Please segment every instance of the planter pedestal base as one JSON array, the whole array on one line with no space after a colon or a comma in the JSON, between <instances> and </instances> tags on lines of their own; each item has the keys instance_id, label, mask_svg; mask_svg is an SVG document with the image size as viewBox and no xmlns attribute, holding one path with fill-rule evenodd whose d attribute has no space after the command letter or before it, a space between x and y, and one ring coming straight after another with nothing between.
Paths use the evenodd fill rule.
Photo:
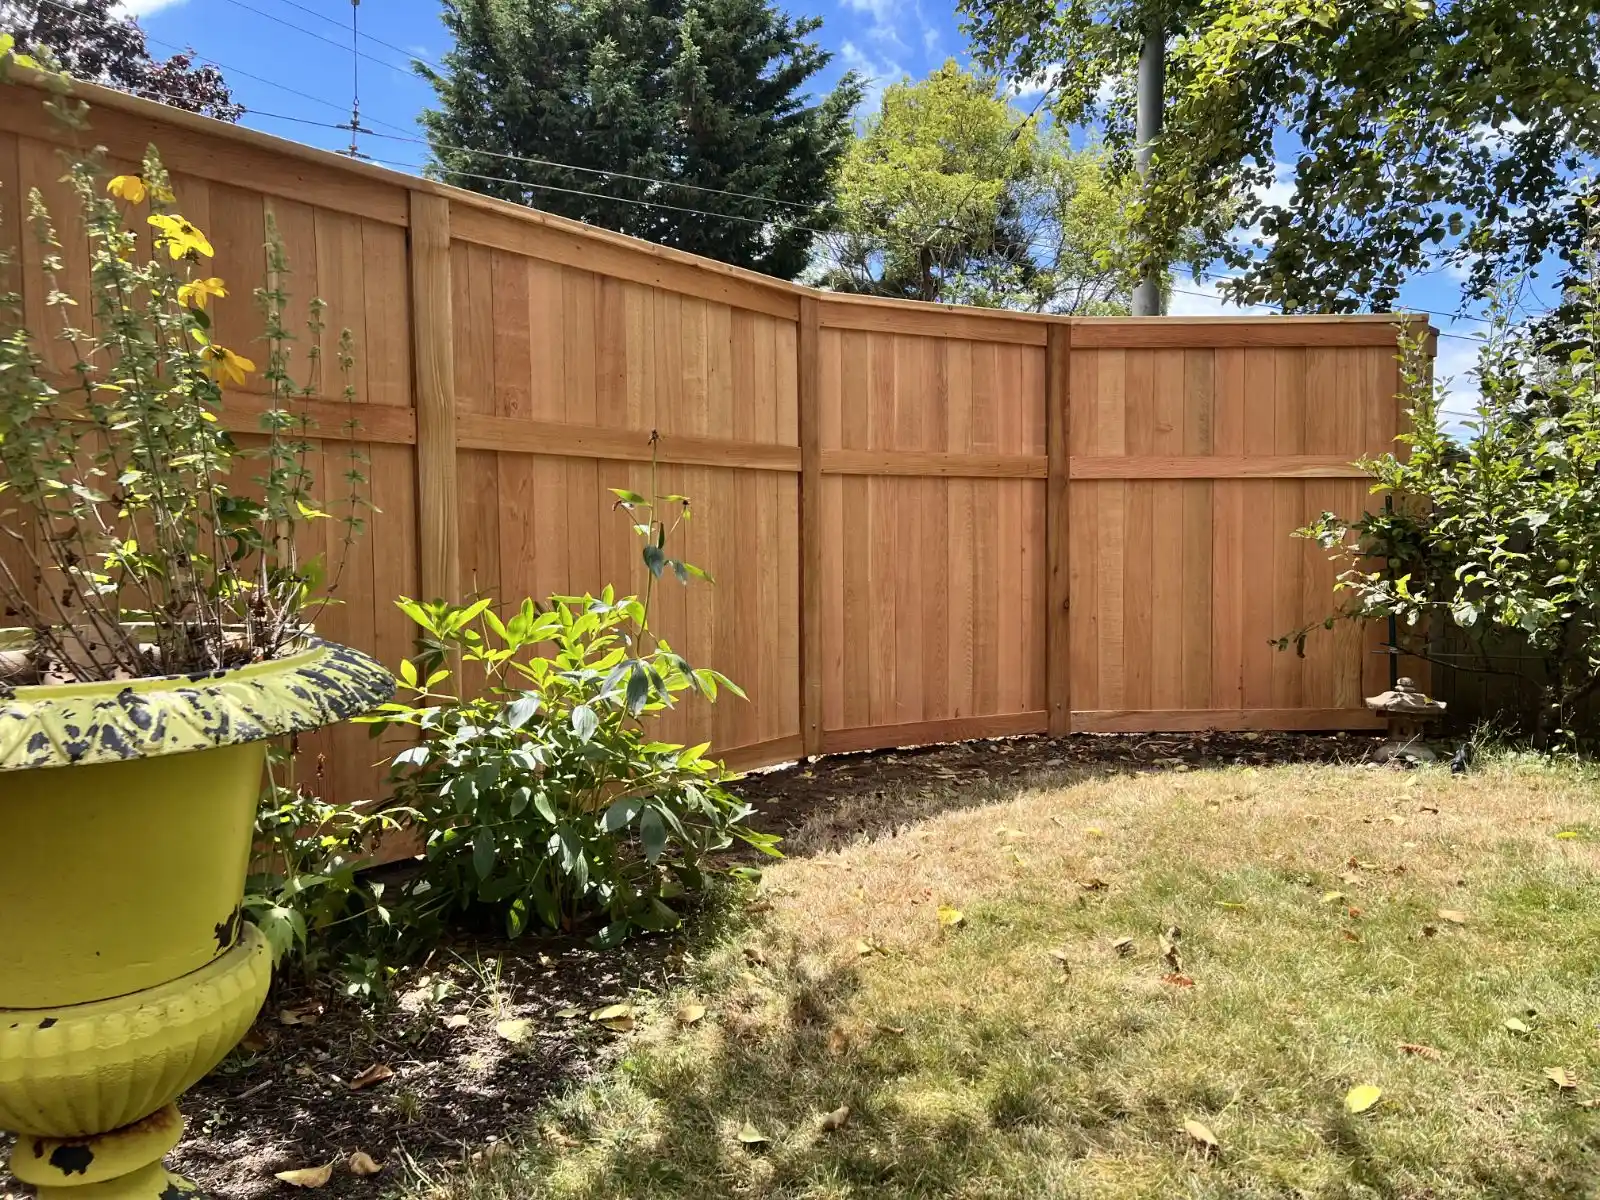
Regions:
<instances>
[{"instance_id":1,"label":"planter pedestal base","mask_svg":"<svg viewBox=\"0 0 1600 1200\"><path fill-rule=\"evenodd\" d=\"M169 1103L144 1119L117 1130L82 1139L21 1138L13 1151L10 1167L17 1179L36 1186L40 1200L207 1200L194 1184L166 1170L161 1160L180 1140L185 1125L175 1105Z\"/></svg>"}]
</instances>

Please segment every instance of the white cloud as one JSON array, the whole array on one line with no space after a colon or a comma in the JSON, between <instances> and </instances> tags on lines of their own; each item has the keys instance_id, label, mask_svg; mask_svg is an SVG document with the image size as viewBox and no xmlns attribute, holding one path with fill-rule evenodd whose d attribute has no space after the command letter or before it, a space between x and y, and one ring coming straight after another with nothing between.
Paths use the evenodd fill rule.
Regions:
<instances>
[{"instance_id":1,"label":"white cloud","mask_svg":"<svg viewBox=\"0 0 1600 1200\"><path fill-rule=\"evenodd\" d=\"M1506 152L1509 139L1527 130L1526 122L1513 118L1503 122L1497 127L1482 123L1474 127L1471 132L1475 141L1497 152Z\"/></svg>"},{"instance_id":2,"label":"white cloud","mask_svg":"<svg viewBox=\"0 0 1600 1200\"><path fill-rule=\"evenodd\" d=\"M1035 75L1011 81L1006 88L1007 93L1014 99L1023 99L1035 97L1054 87L1059 79L1063 68L1061 64L1051 64Z\"/></svg>"},{"instance_id":3,"label":"white cloud","mask_svg":"<svg viewBox=\"0 0 1600 1200\"><path fill-rule=\"evenodd\" d=\"M1184 273L1177 273L1169 303L1168 315L1179 316L1276 315L1276 310L1257 305L1239 306L1222 297L1220 283L1210 280L1196 280Z\"/></svg>"},{"instance_id":4,"label":"white cloud","mask_svg":"<svg viewBox=\"0 0 1600 1200\"><path fill-rule=\"evenodd\" d=\"M845 8L868 16L872 20L866 34L874 40L904 49L908 48L899 35L897 28L906 0L842 0Z\"/></svg>"},{"instance_id":5,"label":"white cloud","mask_svg":"<svg viewBox=\"0 0 1600 1200\"><path fill-rule=\"evenodd\" d=\"M841 45L840 56L845 66L862 76L865 86L862 106L869 111L877 108L884 89L907 73L899 63L888 59L877 60L862 50L852 41L847 40Z\"/></svg>"},{"instance_id":6,"label":"white cloud","mask_svg":"<svg viewBox=\"0 0 1600 1200\"><path fill-rule=\"evenodd\" d=\"M1476 369L1480 345L1476 339L1440 336L1434 366L1434 380L1446 386L1446 396L1440 408L1443 426L1460 437L1465 434L1464 421L1471 417L1479 399L1477 381L1472 372Z\"/></svg>"},{"instance_id":7,"label":"white cloud","mask_svg":"<svg viewBox=\"0 0 1600 1200\"><path fill-rule=\"evenodd\" d=\"M1294 171L1292 165L1276 160L1273 165L1273 180L1269 183L1258 185L1252 190L1261 203L1275 207L1287 207L1295 194Z\"/></svg>"},{"instance_id":8,"label":"white cloud","mask_svg":"<svg viewBox=\"0 0 1600 1200\"><path fill-rule=\"evenodd\" d=\"M924 54L931 57L935 54L941 35L940 30L933 24L925 23L922 32L922 39Z\"/></svg>"},{"instance_id":9,"label":"white cloud","mask_svg":"<svg viewBox=\"0 0 1600 1200\"><path fill-rule=\"evenodd\" d=\"M183 0L122 0L116 7L116 11L121 15L136 17L149 16L161 10L183 3Z\"/></svg>"}]
</instances>

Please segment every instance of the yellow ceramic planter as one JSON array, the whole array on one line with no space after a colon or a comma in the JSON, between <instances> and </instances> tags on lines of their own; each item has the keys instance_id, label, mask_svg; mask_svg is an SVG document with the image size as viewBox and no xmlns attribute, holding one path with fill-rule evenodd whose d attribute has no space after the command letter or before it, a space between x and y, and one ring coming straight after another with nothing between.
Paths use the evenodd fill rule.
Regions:
<instances>
[{"instance_id":1,"label":"yellow ceramic planter","mask_svg":"<svg viewBox=\"0 0 1600 1200\"><path fill-rule=\"evenodd\" d=\"M183 1129L172 1101L220 1061L249 1028L267 993L271 966L265 940L239 916L267 739L332 723L365 712L392 694L393 680L373 659L342 647L313 641L291 656L214 675L24 688L0 700L0 1127L19 1134L10 1169L49 1200L171 1200L194 1190L160 1165Z\"/></svg>"}]
</instances>

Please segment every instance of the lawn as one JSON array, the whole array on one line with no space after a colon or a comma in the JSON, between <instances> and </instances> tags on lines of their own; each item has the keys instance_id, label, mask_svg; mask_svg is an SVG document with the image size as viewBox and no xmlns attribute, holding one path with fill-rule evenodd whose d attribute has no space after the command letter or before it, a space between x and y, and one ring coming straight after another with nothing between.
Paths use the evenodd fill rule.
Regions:
<instances>
[{"instance_id":1,"label":"lawn","mask_svg":"<svg viewBox=\"0 0 1600 1200\"><path fill-rule=\"evenodd\" d=\"M945 793L870 797L812 821L766 878L754 915L707 922L688 990L641 1000L629 1052L598 1081L537 1114L517 1148L423 1185L440 1200L498 1197L1397 1197L1544 1197L1593 1195L1600 1162L1600 885L1595 778L1579 771L1504 760L1467 776L1327 766L1060 775L1046 786L952 785ZM1359 1085L1382 1089L1375 1105L1352 1114L1346 1096Z\"/></svg>"}]
</instances>

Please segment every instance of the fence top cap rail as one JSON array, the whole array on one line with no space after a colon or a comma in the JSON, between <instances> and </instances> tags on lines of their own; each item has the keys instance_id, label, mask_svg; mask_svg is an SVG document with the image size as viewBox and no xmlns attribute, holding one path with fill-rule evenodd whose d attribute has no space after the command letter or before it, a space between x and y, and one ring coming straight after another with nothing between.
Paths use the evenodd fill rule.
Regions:
<instances>
[{"instance_id":1,"label":"fence top cap rail","mask_svg":"<svg viewBox=\"0 0 1600 1200\"><path fill-rule=\"evenodd\" d=\"M829 304L929 313L1044 326L1057 325L1109 331L1157 326L1173 330L1207 326L1369 325L1375 323L1420 325L1429 333L1434 332L1423 316L1412 314L1246 315L1144 318L1126 317L1074 317L967 306L946 305L822 291L467 190L172 107L95 84L73 80L73 94L91 105L198 134L394 187L399 190L441 196L454 205L470 207L709 273L731 278L784 295L817 298ZM49 86L45 74L16 67L5 83L45 91Z\"/></svg>"}]
</instances>

